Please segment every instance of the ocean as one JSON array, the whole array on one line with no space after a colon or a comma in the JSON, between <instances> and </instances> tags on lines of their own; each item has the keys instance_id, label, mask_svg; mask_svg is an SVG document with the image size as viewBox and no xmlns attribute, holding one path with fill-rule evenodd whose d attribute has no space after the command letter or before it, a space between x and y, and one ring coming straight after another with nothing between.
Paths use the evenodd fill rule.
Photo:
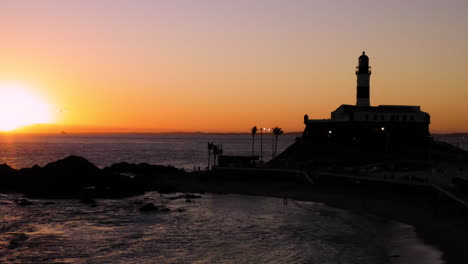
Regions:
<instances>
[{"instance_id":1,"label":"ocean","mask_svg":"<svg viewBox=\"0 0 468 264\"><path fill-rule=\"evenodd\" d=\"M32 206L18 206L19 194L0 194L0 263L205 263L341 263L345 264L416 263L442 263L440 251L421 242L416 235L413 227L329 207L319 203L290 200L286 206L279 198L239 195L227 195L205 194L191 204L182 199L169 199L177 194L160 194L156 192L150 192L145 195L123 199L98 199L96 208L73 200L32 200ZM144 162L155 164L171 165L188 170L206 166L208 157L207 142L222 144L226 155L251 155L251 135L213 135L207 134L185 135L96 135L0 136L0 163L6 163L16 168L30 167L35 164L42 165L70 155L83 156L101 168L122 161L137 163ZM172 210L168 213L144 213L139 211L141 204L149 202L166 206ZM278 154L295 141L295 135L281 135L278 141ZM272 137L266 134L263 138L264 155L266 160L271 159ZM256 137L255 153L260 154L260 135Z\"/></svg>"},{"instance_id":2,"label":"ocean","mask_svg":"<svg viewBox=\"0 0 468 264\"><path fill-rule=\"evenodd\" d=\"M97 264L112 263L258 263L319 263L330 264L439 263L440 253L416 239L413 227L384 222L312 202L289 201L286 206L280 198L240 195L221 195L203 194L201 198L188 203L183 199L172 199L178 194L162 195L153 191L141 196L124 199L98 199L96 208L73 200L30 200L35 204L23 207L17 206L16 201L22 197L14 194L0 195L0 263L93 263ZM172 211L167 213L144 213L139 211L141 204L147 202L166 205ZM399 258L389 258L390 254L398 254Z\"/></svg>"},{"instance_id":3,"label":"ocean","mask_svg":"<svg viewBox=\"0 0 468 264\"><path fill-rule=\"evenodd\" d=\"M119 162L139 163L144 162L152 164L170 165L191 171L195 167L206 168L208 161L208 154L207 143L211 142L222 146L225 155L252 155L252 136L247 134L112 134L98 135L79 135L0 135L0 163L6 163L16 169L37 165L42 166L50 162L72 155L82 156L101 168ZM274 140L271 134L263 134L262 139L264 161L271 160ZM294 142L297 135L285 134L278 137L277 152L281 152ZM255 138L255 154L260 156L260 133Z\"/></svg>"}]
</instances>

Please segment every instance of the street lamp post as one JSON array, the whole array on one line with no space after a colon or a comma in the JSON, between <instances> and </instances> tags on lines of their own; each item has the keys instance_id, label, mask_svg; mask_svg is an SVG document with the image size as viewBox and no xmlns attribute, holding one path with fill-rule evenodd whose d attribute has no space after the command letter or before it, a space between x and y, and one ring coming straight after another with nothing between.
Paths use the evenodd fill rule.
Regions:
<instances>
[{"instance_id":1,"label":"street lamp post","mask_svg":"<svg viewBox=\"0 0 468 264\"><path fill-rule=\"evenodd\" d=\"M261 144L260 149L261 147L260 156L260 160L263 161L263 143L262 139L263 131L265 128L261 128L260 131L261 131L260 135L261 133L261 140L260 138Z\"/></svg>"},{"instance_id":2,"label":"street lamp post","mask_svg":"<svg viewBox=\"0 0 468 264\"><path fill-rule=\"evenodd\" d=\"M274 157L275 152L274 154L274 136L273 129L268 129L271 134L271 137L272 141L271 139L272 146L271 144L272 148L272 155L271 153L272 157L272 161Z\"/></svg>"}]
</instances>

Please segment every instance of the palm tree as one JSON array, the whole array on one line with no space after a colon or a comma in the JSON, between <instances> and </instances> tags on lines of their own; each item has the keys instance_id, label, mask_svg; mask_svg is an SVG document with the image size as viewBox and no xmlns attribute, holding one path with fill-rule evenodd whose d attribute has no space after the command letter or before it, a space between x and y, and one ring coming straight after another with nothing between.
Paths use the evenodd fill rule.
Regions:
<instances>
[{"instance_id":1,"label":"palm tree","mask_svg":"<svg viewBox=\"0 0 468 264\"><path fill-rule=\"evenodd\" d=\"M274 155L275 157L277 152L277 148L278 136L282 134L283 134L283 132L281 128L277 127L276 127L274 128L273 129L273 133L275 136L275 148Z\"/></svg>"},{"instance_id":2,"label":"palm tree","mask_svg":"<svg viewBox=\"0 0 468 264\"><path fill-rule=\"evenodd\" d=\"M252 157L254 154L254 150L255 136L258 130L256 126L255 126L251 128L252 140Z\"/></svg>"},{"instance_id":3,"label":"palm tree","mask_svg":"<svg viewBox=\"0 0 468 264\"><path fill-rule=\"evenodd\" d=\"M211 153L213 149L214 144L209 142L208 143L208 169L210 169L211 155Z\"/></svg>"},{"instance_id":4,"label":"palm tree","mask_svg":"<svg viewBox=\"0 0 468 264\"><path fill-rule=\"evenodd\" d=\"M217 156L221 154L222 152L221 148L219 148L221 147L217 145L213 145L213 166L216 166Z\"/></svg>"},{"instance_id":5,"label":"palm tree","mask_svg":"<svg viewBox=\"0 0 468 264\"><path fill-rule=\"evenodd\" d=\"M217 160L219 166L219 156L222 156L223 154L223 149L222 144L218 146L217 155Z\"/></svg>"}]
</instances>

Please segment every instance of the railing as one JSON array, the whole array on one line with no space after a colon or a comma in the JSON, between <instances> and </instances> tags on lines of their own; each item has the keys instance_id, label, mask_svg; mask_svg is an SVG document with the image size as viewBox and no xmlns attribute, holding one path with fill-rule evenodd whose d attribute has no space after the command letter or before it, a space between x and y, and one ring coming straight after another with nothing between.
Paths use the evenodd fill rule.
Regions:
<instances>
[{"instance_id":1,"label":"railing","mask_svg":"<svg viewBox=\"0 0 468 264\"><path fill-rule=\"evenodd\" d=\"M370 66L368 66L367 72L364 73L368 73L370 75L372 71L372 67ZM359 74L360 73L359 70L360 67L358 65L356 68L356 74Z\"/></svg>"}]
</instances>

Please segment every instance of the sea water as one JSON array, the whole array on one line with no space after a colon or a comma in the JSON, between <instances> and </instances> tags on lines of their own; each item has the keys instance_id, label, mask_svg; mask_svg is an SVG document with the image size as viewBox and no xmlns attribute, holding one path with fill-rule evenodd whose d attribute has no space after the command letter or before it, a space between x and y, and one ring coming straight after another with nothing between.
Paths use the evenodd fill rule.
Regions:
<instances>
[{"instance_id":1,"label":"sea water","mask_svg":"<svg viewBox=\"0 0 468 264\"><path fill-rule=\"evenodd\" d=\"M411 226L379 220L311 202L290 201L285 206L280 199L239 195L205 195L191 204L182 199L171 200L170 196L152 192L141 196L118 200L98 200L98 207L93 207L79 203L75 200L51 200L52 204L44 204L48 200L31 200L35 204L28 206L19 206L17 202L21 197L15 194L0 194L0 263L337 263L413 263L424 258L424 263L441 263L439 251L421 242ZM172 165L189 170L206 166L208 157L207 142L222 144L225 153L232 155L251 155L251 135L134 135L60 135L38 136L0 136L0 163L7 163L16 168L28 167L35 164L42 165L73 154L83 156L101 168L120 161ZM172 210L168 213L143 213L138 210L146 202L165 205ZM295 135L281 135L278 140L278 153L294 142ZM262 138L264 159L271 157L272 139L269 135ZM255 154L260 154L260 139L256 136Z\"/></svg>"},{"instance_id":2,"label":"sea water","mask_svg":"<svg viewBox=\"0 0 468 264\"><path fill-rule=\"evenodd\" d=\"M84 135L0 135L0 163L6 163L15 168L31 167L36 164L41 166L53 161L64 158L69 155L78 155L84 157L99 167L105 167L121 161L133 163L147 162L151 164L170 165L188 170L199 167L203 170L208 164L208 152L207 143L212 142L223 147L224 155L252 155L252 136L247 134L132 134L105 134L97 135ZM259 156L262 152L265 161L270 159L275 148L276 140L271 134L258 134L255 138L254 154ZM296 135L285 134L278 137L277 154L281 152L294 142Z\"/></svg>"},{"instance_id":3,"label":"sea water","mask_svg":"<svg viewBox=\"0 0 468 264\"><path fill-rule=\"evenodd\" d=\"M252 136L248 134L101 134L95 135L91 134L75 135L16 135L0 134L0 164L6 163L15 168L31 167L36 164L42 166L46 164L71 155L83 156L101 168L122 161L133 163L147 162L151 164L170 165L188 170L199 169L204 169L208 163L208 154L207 143L212 142L222 146L225 155L252 155ZM270 160L275 148L276 139L270 134L257 134L255 138L254 155L262 154L265 161ZM278 137L277 154L281 152L294 143L297 134L285 134ZM468 149L468 142L465 142L463 137L438 137L437 139Z\"/></svg>"},{"instance_id":4,"label":"sea water","mask_svg":"<svg viewBox=\"0 0 468 264\"><path fill-rule=\"evenodd\" d=\"M189 203L184 199L172 199L176 194L166 195L153 192L141 196L118 200L98 199L96 208L73 200L30 200L35 204L27 206L18 206L16 202L19 196L10 194L0 196L0 263L274 263L343 263L378 264L391 262L384 241L379 236L379 229L370 219L317 203L290 200L286 205L281 199L275 198L240 195L213 195L205 194ZM143 213L138 209L146 202L167 206L172 212ZM411 253L402 254L400 260L409 260Z\"/></svg>"}]
</instances>

